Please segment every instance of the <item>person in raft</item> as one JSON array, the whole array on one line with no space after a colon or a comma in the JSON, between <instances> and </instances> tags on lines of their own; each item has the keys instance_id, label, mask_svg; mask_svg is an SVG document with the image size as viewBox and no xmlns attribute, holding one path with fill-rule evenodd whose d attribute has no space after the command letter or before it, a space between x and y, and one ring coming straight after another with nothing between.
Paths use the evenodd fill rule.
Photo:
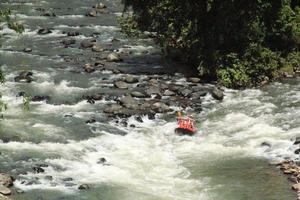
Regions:
<instances>
[{"instance_id":1,"label":"person in raft","mask_svg":"<svg viewBox=\"0 0 300 200\"><path fill-rule=\"evenodd\" d=\"M194 120L192 115L188 115L187 117L183 117L181 113L182 112L177 112L177 122L178 126L175 130L176 133L181 134L193 135L196 131L196 129L194 125Z\"/></svg>"}]
</instances>

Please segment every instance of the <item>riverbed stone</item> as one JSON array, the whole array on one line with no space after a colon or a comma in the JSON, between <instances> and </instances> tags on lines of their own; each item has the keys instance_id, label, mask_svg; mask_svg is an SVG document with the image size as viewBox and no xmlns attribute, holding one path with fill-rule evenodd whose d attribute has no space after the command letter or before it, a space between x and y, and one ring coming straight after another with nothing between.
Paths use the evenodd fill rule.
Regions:
<instances>
[{"instance_id":1,"label":"riverbed stone","mask_svg":"<svg viewBox=\"0 0 300 200\"><path fill-rule=\"evenodd\" d=\"M194 83L198 83L202 80L199 78L195 77L191 77L187 79L188 81L189 82Z\"/></svg>"},{"instance_id":2,"label":"riverbed stone","mask_svg":"<svg viewBox=\"0 0 300 200\"><path fill-rule=\"evenodd\" d=\"M97 15L97 11L94 9L91 10L86 13L86 16L91 17L96 17Z\"/></svg>"},{"instance_id":3,"label":"riverbed stone","mask_svg":"<svg viewBox=\"0 0 300 200\"><path fill-rule=\"evenodd\" d=\"M119 54L114 52L109 54L108 53L106 60L109 62L117 62L122 61L122 60Z\"/></svg>"},{"instance_id":4,"label":"riverbed stone","mask_svg":"<svg viewBox=\"0 0 300 200\"><path fill-rule=\"evenodd\" d=\"M66 46L73 45L71 44L76 44L76 40L74 39L63 39L61 43Z\"/></svg>"},{"instance_id":5,"label":"riverbed stone","mask_svg":"<svg viewBox=\"0 0 300 200\"><path fill-rule=\"evenodd\" d=\"M300 183L296 183L298 184L294 184L292 187L293 190L300 191Z\"/></svg>"},{"instance_id":6,"label":"riverbed stone","mask_svg":"<svg viewBox=\"0 0 300 200\"><path fill-rule=\"evenodd\" d=\"M39 29L37 33L41 35L49 34L53 32L48 28L42 28L40 29Z\"/></svg>"},{"instance_id":7,"label":"riverbed stone","mask_svg":"<svg viewBox=\"0 0 300 200\"><path fill-rule=\"evenodd\" d=\"M121 89L128 89L128 84L122 81L116 81L114 84L115 87Z\"/></svg>"},{"instance_id":8,"label":"riverbed stone","mask_svg":"<svg viewBox=\"0 0 300 200\"><path fill-rule=\"evenodd\" d=\"M110 114L114 114L118 113L118 111L122 109L122 106L115 104L111 104L113 105L108 105L107 108L104 109L104 113Z\"/></svg>"},{"instance_id":9,"label":"riverbed stone","mask_svg":"<svg viewBox=\"0 0 300 200\"><path fill-rule=\"evenodd\" d=\"M217 100L223 100L224 96L224 95L223 91L218 88L215 87L211 92L212 97Z\"/></svg>"},{"instance_id":10,"label":"riverbed stone","mask_svg":"<svg viewBox=\"0 0 300 200\"><path fill-rule=\"evenodd\" d=\"M101 3L97 3L94 7L94 8L99 9L106 9L107 7L105 4Z\"/></svg>"},{"instance_id":11,"label":"riverbed stone","mask_svg":"<svg viewBox=\"0 0 300 200\"><path fill-rule=\"evenodd\" d=\"M86 64L85 64L84 68L85 72L90 73L94 72L95 70L95 68L92 64L88 63Z\"/></svg>"},{"instance_id":12,"label":"riverbed stone","mask_svg":"<svg viewBox=\"0 0 300 200\"><path fill-rule=\"evenodd\" d=\"M81 47L84 48L90 48L95 44L96 40L97 39L93 38L91 39L84 39L81 43Z\"/></svg>"},{"instance_id":13,"label":"riverbed stone","mask_svg":"<svg viewBox=\"0 0 300 200\"><path fill-rule=\"evenodd\" d=\"M131 75L126 75L124 78L124 80L125 82L130 84L139 82L137 78L136 78Z\"/></svg>"},{"instance_id":14,"label":"riverbed stone","mask_svg":"<svg viewBox=\"0 0 300 200\"><path fill-rule=\"evenodd\" d=\"M146 98L147 96L147 95L141 92L137 91L134 91L130 93L132 97L139 98Z\"/></svg>"},{"instance_id":15,"label":"riverbed stone","mask_svg":"<svg viewBox=\"0 0 300 200\"><path fill-rule=\"evenodd\" d=\"M300 137L296 137L294 144L295 145L296 145L300 144Z\"/></svg>"},{"instance_id":16,"label":"riverbed stone","mask_svg":"<svg viewBox=\"0 0 300 200\"><path fill-rule=\"evenodd\" d=\"M10 195L12 193L10 189L2 185L0 185L0 193L4 195Z\"/></svg>"},{"instance_id":17,"label":"riverbed stone","mask_svg":"<svg viewBox=\"0 0 300 200\"><path fill-rule=\"evenodd\" d=\"M166 96L175 96L176 94L176 93L170 90L165 90L163 95Z\"/></svg>"},{"instance_id":18,"label":"riverbed stone","mask_svg":"<svg viewBox=\"0 0 300 200\"><path fill-rule=\"evenodd\" d=\"M104 50L100 44L94 44L92 47L92 51L96 52L100 52L104 51Z\"/></svg>"},{"instance_id":19,"label":"riverbed stone","mask_svg":"<svg viewBox=\"0 0 300 200\"><path fill-rule=\"evenodd\" d=\"M86 184L82 184L77 188L80 190L86 190L90 189L90 185Z\"/></svg>"},{"instance_id":20,"label":"riverbed stone","mask_svg":"<svg viewBox=\"0 0 300 200\"><path fill-rule=\"evenodd\" d=\"M14 78L15 82L24 82L29 83L33 81L33 77L32 79L33 73L29 71L23 71L19 73L19 75Z\"/></svg>"},{"instance_id":21,"label":"riverbed stone","mask_svg":"<svg viewBox=\"0 0 300 200\"><path fill-rule=\"evenodd\" d=\"M24 47L23 52L28 53L32 52L32 49L30 48L25 48Z\"/></svg>"},{"instance_id":22,"label":"riverbed stone","mask_svg":"<svg viewBox=\"0 0 300 200\"><path fill-rule=\"evenodd\" d=\"M164 103L162 102L157 102L152 105L152 109L157 113L164 113L172 111L172 109Z\"/></svg>"},{"instance_id":23,"label":"riverbed stone","mask_svg":"<svg viewBox=\"0 0 300 200\"><path fill-rule=\"evenodd\" d=\"M138 104L137 106L137 101L133 98L131 97L133 96L128 95L123 97L119 100L119 101L121 105L122 105L127 108L137 108Z\"/></svg>"},{"instance_id":24,"label":"riverbed stone","mask_svg":"<svg viewBox=\"0 0 300 200\"><path fill-rule=\"evenodd\" d=\"M151 86L147 88L146 91L145 91L148 96L150 96L154 94L158 94L161 95L161 92L159 87L157 86Z\"/></svg>"},{"instance_id":25,"label":"riverbed stone","mask_svg":"<svg viewBox=\"0 0 300 200\"><path fill-rule=\"evenodd\" d=\"M2 185L6 187L11 187L13 184L13 178L8 174L4 173L0 173L0 185Z\"/></svg>"},{"instance_id":26,"label":"riverbed stone","mask_svg":"<svg viewBox=\"0 0 300 200\"><path fill-rule=\"evenodd\" d=\"M77 36L81 34L77 31L69 31L68 33L67 31L67 36Z\"/></svg>"},{"instance_id":27,"label":"riverbed stone","mask_svg":"<svg viewBox=\"0 0 300 200\"><path fill-rule=\"evenodd\" d=\"M31 100L31 101L35 102L42 101L47 101L51 98L49 96L45 95L36 95L32 97Z\"/></svg>"}]
</instances>

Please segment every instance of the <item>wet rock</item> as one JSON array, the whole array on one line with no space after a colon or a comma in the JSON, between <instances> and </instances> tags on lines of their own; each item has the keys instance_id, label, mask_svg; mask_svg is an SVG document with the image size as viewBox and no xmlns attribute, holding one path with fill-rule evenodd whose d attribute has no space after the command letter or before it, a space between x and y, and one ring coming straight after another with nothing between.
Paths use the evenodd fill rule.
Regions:
<instances>
[{"instance_id":1,"label":"wet rock","mask_svg":"<svg viewBox=\"0 0 300 200\"><path fill-rule=\"evenodd\" d=\"M11 194L11 190L8 188L2 185L0 185L0 193L4 195L10 195Z\"/></svg>"},{"instance_id":2,"label":"wet rock","mask_svg":"<svg viewBox=\"0 0 300 200\"><path fill-rule=\"evenodd\" d=\"M133 91L132 93L131 91L131 96L137 98L144 98L149 97L147 95L141 92L137 91Z\"/></svg>"},{"instance_id":3,"label":"wet rock","mask_svg":"<svg viewBox=\"0 0 300 200\"><path fill-rule=\"evenodd\" d=\"M127 127L128 125L128 124L127 120L125 120L123 119L120 123L123 127Z\"/></svg>"},{"instance_id":4,"label":"wet rock","mask_svg":"<svg viewBox=\"0 0 300 200\"><path fill-rule=\"evenodd\" d=\"M292 189L296 191L300 191L300 183L296 183L298 184L294 184L292 187Z\"/></svg>"},{"instance_id":5,"label":"wet rock","mask_svg":"<svg viewBox=\"0 0 300 200\"><path fill-rule=\"evenodd\" d=\"M131 129L132 128L133 128L137 127L133 124L130 124Z\"/></svg>"},{"instance_id":6,"label":"wet rock","mask_svg":"<svg viewBox=\"0 0 300 200\"><path fill-rule=\"evenodd\" d=\"M83 94L82 99L85 99L90 103L94 104L96 100L97 101L101 100L103 99L103 95L100 93L95 93L97 94L88 95L84 95Z\"/></svg>"},{"instance_id":7,"label":"wet rock","mask_svg":"<svg viewBox=\"0 0 300 200\"><path fill-rule=\"evenodd\" d=\"M84 68L85 72L90 73L94 72L95 71L95 67L89 63L88 63L86 64L85 64Z\"/></svg>"},{"instance_id":8,"label":"wet rock","mask_svg":"<svg viewBox=\"0 0 300 200\"><path fill-rule=\"evenodd\" d=\"M51 181L53 180L53 176L49 175L48 175L44 177L46 178L44 179Z\"/></svg>"},{"instance_id":9,"label":"wet rock","mask_svg":"<svg viewBox=\"0 0 300 200\"><path fill-rule=\"evenodd\" d=\"M71 31L67 33L67 36L77 36L81 34L77 31Z\"/></svg>"},{"instance_id":10,"label":"wet rock","mask_svg":"<svg viewBox=\"0 0 300 200\"><path fill-rule=\"evenodd\" d=\"M187 79L189 82L194 83L198 83L202 80L200 78L192 77L191 77Z\"/></svg>"},{"instance_id":11,"label":"wet rock","mask_svg":"<svg viewBox=\"0 0 300 200\"><path fill-rule=\"evenodd\" d=\"M40 95L36 95L32 97L31 100L31 101L35 102L42 101L47 101L51 98L49 96L45 95L46 96Z\"/></svg>"},{"instance_id":12,"label":"wet rock","mask_svg":"<svg viewBox=\"0 0 300 200\"><path fill-rule=\"evenodd\" d=\"M9 187L13 186L13 178L9 175L4 173L0 173L0 185L7 187Z\"/></svg>"},{"instance_id":13,"label":"wet rock","mask_svg":"<svg viewBox=\"0 0 300 200\"><path fill-rule=\"evenodd\" d=\"M114 85L116 88L123 89L128 89L128 84L122 81L118 81L114 83Z\"/></svg>"},{"instance_id":14,"label":"wet rock","mask_svg":"<svg viewBox=\"0 0 300 200\"><path fill-rule=\"evenodd\" d=\"M24 52L28 53L33 51L32 50L31 48L24 48L23 51Z\"/></svg>"},{"instance_id":15,"label":"wet rock","mask_svg":"<svg viewBox=\"0 0 300 200\"><path fill-rule=\"evenodd\" d=\"M24 191L20 189L16 189L16 193L21 194L25 193L24 192Z\"/></svg>"},{"instance_id":16,"label":"wet rock","mask_svg":"<svg viewBox=\"0 0 300 200\"><path fill-rule=\"evenodd\" d=\"M138 79L130 75L126 75L124 78L124 80L125 82L130 84L139 82Z\"/></svg>"},{"instance_id":17,"label":"wet rock","mask_svg":"<svg viewBox=\"0 0 300 200\"><path fill-rule=\"evenodd\" d=\"M300 144L300 137L297 137L294 143L294 145L296 145Z\"/></svg>"},{"instance_id":18,"label":"wet rock","mask_svg":"<svg viewBox=\"0 0 300 200\"><path fill-rule=\"evenodd\" d=\"M100 3L96 4L93 8L100 9L105 9L108 7L106 5L102 3Z\"/></svg>"},{"instance_id":19,"label":"wet rock","mask_svg":"<svg viewBox=\"0 0 300 200\"><path fill-rule=\"evenodd\" d=\"M76 44L76 40L74 39L64 39L64 41L63 39L61 43L66 46L73 45L71 44Z\"/></svg>"},{"instance_id":20,"label":"wet rock","mask_svg":"<svg viewBox=\"0 0 300 200\"><path fill-rule=\"evenodd\" d=\"M298 183L298 178L294 176L290 176L289 178L288 176L288 180L294 183Z\"/></svg>"},{"instance_id":21,"label":"wet rock","mask_svg":"<svg viewBox=\"0 0 300 200\"><path fill-rule=\"evenodd\" d=\"M188 98L192 96L193 91L188 89L184 89L180 91L180 93L183 97L187 97Z\"/></svg>"},{"instance_id":22,"label":"wet rock","mask_svg":"<svg viewBox=\"0 0 300 200\"><path fill-rule=\"evenodd\" d=\"M176 93L170 90L165 90L164 94L162 95L167 96L175 96L176 94Z\"/></svg>"},{"instance_id":23,"label":"wet rock","mask_svg":"<svg viewBox=\"0 0 300 200\"><path fill-rule=\"evenodd\" d=\"M92 46L92 51L96 52L100 52L104 51L104 50L101 45L97 44L96 44Z\"/></svg>"},{"instance_id":24,"label":"wet rock","mask_svg":"<svg viewBox=\"0 0 300 200\"><path fill-rule=\"evenodd\" d=\"M104 113L111 114L117 114L122 108L122 106L115 104L111 105L108 105L108 107L104 109Z\"/></svg>"},{"instance_id":25,"label":"wet rock","mask_svg":"<svg viewBox=\"0 0 300 200\"><path fill-rule=\"evenodd\" d=\"M27 94L23 91L21 91L17 93L16 97L22 97L26 95Z\"/></svg>"},{"instance_id":26,"label":"wet rock","mask_svg":"<svg viewBox=\"0 0 300 200\"><path fill-rule=\"evenodd\" d=\"M127 108L132 108L136 109L137 107L137 101L135 99L128 95L129 96L125 96L123 97L119 100L120 104Z\"/></svg>"},{"instance_id":27,"label":"wet rock","mask_svg":"<svg viewBox=\"0 0 300 200\"><path fill-rule=\"evenodd\" d=\"M157 113L164 113L172 111L172 109L164 103L160 102L157 102L152 105L152 109Z\"/></svg>"},{"instance_id":28,"label":"wet rock","mask_svg":"<svg viewBox=\"0 0 300 200\"><path fill-rule=\"evenodd\" d=\"M89 48L93 47L94 43L95 45L96 39L94 38L90 39L86 39L81 42L81 47L84 48Z\"/></svg>"},{"instance_id":29,"label":"wet rock","mask_svg":"<svg viewBox=\"0 0 300 200\"><path fill-rule=\"evenodd\" d=\"M146 89L146 93L149 97L150 96L154 94L158 94L161 95L161 92L159 87L155 86L150 86L150 87Z\"/></svg>"},{"instance_id":30,"label":"wet rock","mask_svg":"<svg viewBox=\"0 0 300 200\"><path fill-rule=\"evenodd\" d=\"M20 74L14 78L15 82L25 82L29 83L33 81L33 77L32 79L33 73L28 71L23 71L21 72L20 73Z\"/></svg>"},{"instance_id":31,"label":"wet rock","mask_svg":"<svg viewBox=\"0 0 300 200\"><path fill-rule=\"evenodd\" d=\"M147 115L149 120L154 120L155 119L155 115L157 114L154 113L150 113Z\"/></svg>"},{"instance_id":32,"label":"wet rock","mask_svg":"<svg viewBox=\"0 0 300 200\"><path fill-rule=\"evenodd\" d=\"M107 162L108 161L104 158L100 158L97 162L97 164L103 164Z\"/></svg>"},{"instance_id":33,"label":"wet rock","mask_svg":"<svg viewBox=\"0 0 300 200\"><path fill-rule=\"evenodd\" d=\"M119 54L115 53L110 53L109 55L108 53L106 60L109 62L117 62L122 61L122 60Z\"/></svg>"},{"instance_id":34,"label":"wet rock","mask_svg":"<svg viewBox=\"0 0 300 200\"><path fill-rule=\"evenodd\" d=\"M37 165L38 166L35 166L32 168L35 173L44 173L45 171L42 167Z\"/></svg>"},{"instance_id":35,"label":"wet rock","mask_svg":"<svg viewBox=\"0 0 300 200\"><path fill-rule=\"evenodd\" d=\"M262 142L261 145L263 147L269 147L270 149L271 145L271 144L267 142Z\"/></svg>"},{"instance_id":36,"label":"wet rock","mask_svg":"<svg viewBox=\"0 0 300 200\"><path fill-rule=\"evenodd\" d=\"M151 85L156 86L158 85L158 80L156 79L151 79L147 82Z\"/></svg>"},{"instance_id":37,"label":"wet rock","mask_svg":"<svg viewBox=\"0 0 300 200\"><path fill-rule=\"evenodd\" d=\"M141 123L143 123L143 120L141 116L135 116L135 120Z\"/></svg>"},{"instance_id":38,"label":"wet rock","mask_svg":"<svg viewBox=\"0 0 300 200\"><path fill-rule=\"evenodd\" d=\"M85 124L89 124L96 123L96 119L93 117L85 122L87 123Z\"/></svg>"},{"instance_id":39,"label":"wet rock","mask_svg":"<svg viewBox=\"0 0 300 200\"><path fill-rule=\"evenodd\" d=\"M217 100L223 100L224 96L224 95L223 91L217 88L214 88L211 93L212 97Z\"/></svg>"},{"instance_id":40,"label":"wet rock","mask_svg":"<svg viewBox=\"0 0 300 200\"><path fill-rule=\"evenodd\" d=\"M86 16L91 17L96 17L97 15L97 11L93 9L93 10L88 11L86 14Z\"/></svg>"},{"instance_id":41,"label":"wet rock","mask_svg":"<svg viewBox=\"0 0 300 200\"><path fill-rule=\"evenodd\" d=\"M296 154L300 154L300 149L296 149L294 153Z\"/></svg>"},{"instance_id":42,"label":"wet rock","mask_svg":"<svg viewBox=\"0 0 300 200\"><path fill-rule=\"evenodd\" d=\"M42 13L41 16L52 17L56 17L56 14L53 12L44 12L46 13Z\"/></svg>"},{"instance_id":43,"label":"wet rock","mask_svg":"<svg viewBox=\"0 0 300 200\"><path fill-rule=\"evenodd\" d=\"M52 31L48 28L41 28L43 29L39 29L37 33L41 35L43 35L52 33Z\"/></svg>"},{"instance_id":44,"label":"wet rock","mask_svg":"<svg viewBox=\"0 0 300 200\"><path fill-rule=\"evenodd\" d=\"M73 178L69 177L65 178L63 178L62 181L67 182L73 181Z\"/></svg>"},{"instance_id":45,"label":"wet rock","mask_svg":"<svg viewBox=\"0 0 300 200\"><path fill-rule=\"evenodd\" d=\"M90 185L87 184L83 184L79 186L78 189L81 190L85 190L90 189Z\"/></svg>"}]
</instances>

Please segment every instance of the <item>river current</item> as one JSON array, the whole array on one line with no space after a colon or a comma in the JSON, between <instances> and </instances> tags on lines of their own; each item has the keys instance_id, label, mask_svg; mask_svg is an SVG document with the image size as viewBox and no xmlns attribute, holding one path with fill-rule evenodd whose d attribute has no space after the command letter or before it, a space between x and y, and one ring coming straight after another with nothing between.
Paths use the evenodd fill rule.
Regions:
<instances>
[{"instance_id":1,"label":"river current","mask_svg":"<svg viewBox=\"0 0 300 200\"><path fill-rule=\"evenodd\" d=\"M92 105L80 97L94 92L114 90L108 80L116 80L120 75L104 71L88 74L82 71L82 66L98 53L78 48L81 40L94 36L100 44L112 50L129 46L134 58L147 53L147 59L132 59L119 65L131 71L155 71L161 68L157 61L161 54L159 49L149 39L127 39L120 32L117 20L123 7L118 0L101 1L108 7L109 13L92 18L83 15L99 1L90 0L1 0L0 8L13 8L13 16L25 25L25 32L20 35L4 27L1 34L0 64L6 76L6 81L0 88L4 101L8 103L8 110L4 111L0 126L0 170L16 176L15 187L25 192L21 194L16 194L13 198L17 200L41 199L48 200L65 199L86 200L124 200L128 199L151 200L271 200L289 200L296 199L287 180L273 164L287 158L298 160L299 156L294 153L299 146L293 145L295 138L300 135L300 79L292 79L274 83L259 89L249 89L241 91L225 89L225 99L221 102L215 101L209 93L201 99L203 110L199 112L194 112L199 132L196 136L191 137L175 135L176 119L160 115L153 121L144 116L142 124L131 117L128 124L134 124L135 128L121 126L106 119L100 111L110 100L101 100ZM49 101L31 102L29 111L23 110L23 98L17 95L22 91L32 95L47 95L51 97ZM77 31L82 34L73 37L78 42L67 49L61 43L68 31ZM18 83L13 80L23 70L32 71L34 79L31 83ZM34 173L31 167L41 163L46 164L44 173ZM45 35L36 34L40 28L51 28L52 33ZM184 76L178 73L170 78L185 83ZM91 189L82 191L77 189L80 184L91 184ZM55 12L56 17L41 16L41 12ZM93 115L98 121L92 124L84 123ZM106 164L99 164L100 158L106 158ZM23 48L31 48L32 52L23 52ZM115 38L119 39L119 43L111 42Z\"/></svg>"}]
</instances>

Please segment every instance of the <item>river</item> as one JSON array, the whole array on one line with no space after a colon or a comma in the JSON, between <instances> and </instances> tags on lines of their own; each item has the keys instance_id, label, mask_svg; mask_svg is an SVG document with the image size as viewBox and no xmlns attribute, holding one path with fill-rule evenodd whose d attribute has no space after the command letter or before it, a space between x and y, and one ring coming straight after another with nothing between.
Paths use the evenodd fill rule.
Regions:
<instances>
[{"instance_id":1,"label":"river","mask_svg":"<svg viewBox=\"0 0 300 200\"><path fill-rule=\"evenodd\" d=\"M25 192L21 194L15 194L13 198L17 200L84 200L94 200L98 199L113 200L139 199L144 200L193 200L291 200L296 198L292 192L286 177L272 164L287 158L298 160L298 156L294 152L297 148L293 143L295 138L300 135L300 79L292 79L270 84L260 89L249 89L241 91L225 89L225 99L221 102L216 101L208 94L202 98L202 112L194 111L199 133L192 137L174 135L176 123L174 118L161 115L154 120L143 117L143 123L136 121L133 117L127 122L136 128L121 126L106 119L101 109L111 100L101 100L92 105L80 97L94 92L114 90L109 81L117 79L120 75L101 70L90 74L84 73L81 67L99 54L79 48L81 40L93 35L99 43L111 50L124 48L129 46L132 53L131 59L121 64L121 67L129 71L159 71L162 67L157 60L161 57L160 50L148 39L126 39L120 32L116 18L122 10L122 6L118 0L101 1L107 6L110 13L92 17L84 17L85 13L99 1L92 0L1 0L0 8L13 8L14 17L25 25L25 31L21 36L6 28L1 31L0 63L6 76L6 82L1 87L2 99L8 103L9 109L4 112L0 125L0 169L16 177L15 187ZM29 111L23 110L23 98L16 95L21 91L31 95L50 95L50 101L31 102ZM32 71L34 80L30 83L15 82L14 78L23 70ZM68 31L77 31L82 34L73 37L77 42L66 49L61 43ZM43 173L34 173L32 167L41 163L45 164ZM50 28L52 33L44 35L36 34L40 28ZM167 77L172 80L185 81L182 74ZM77 190L79 184L90 184L91 188L87 190ZM41 16L41 12L55 12L56 17ZM98 122L90 124L84 123L93 115ZM99 158L105 158L107 162L99 165ZM23 48L31 48L32 52L23 52ZM147 58L138 58L146 52Z\"/></svg>"}]
</instances>

